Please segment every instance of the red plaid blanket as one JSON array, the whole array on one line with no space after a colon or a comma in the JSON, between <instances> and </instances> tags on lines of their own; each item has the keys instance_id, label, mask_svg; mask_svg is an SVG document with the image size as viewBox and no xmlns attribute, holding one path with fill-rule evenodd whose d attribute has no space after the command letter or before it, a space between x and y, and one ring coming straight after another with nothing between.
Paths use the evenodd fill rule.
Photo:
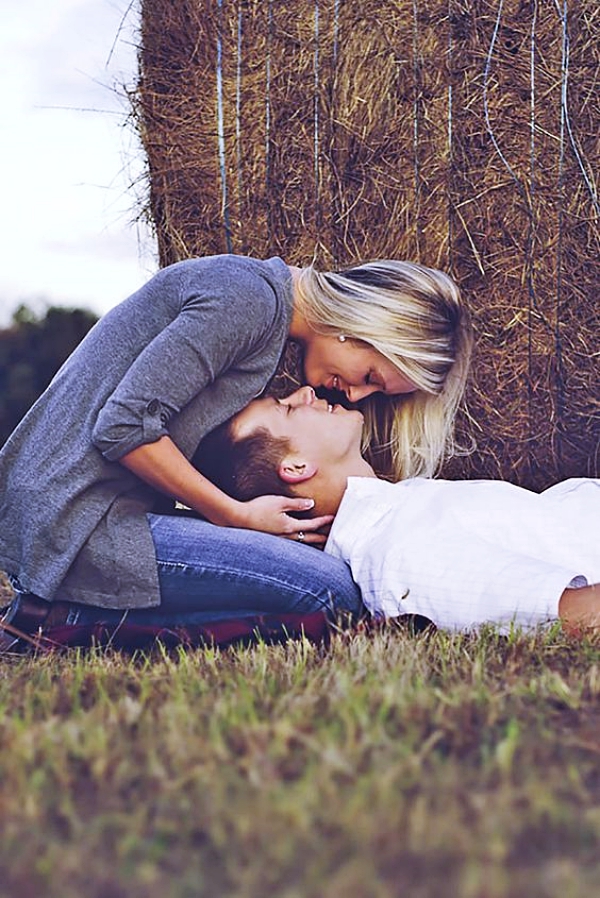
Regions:
<instances>
[{"instance_id":1,"label":"red plaid blanket","mask_svg":"<svg viewBox=\"0 0 600 898\"><path fill-rule=\"evenodd\" d=\"M324 611L308 614L264 615L233 620L216 621L202 626L173 627L143 626L125 621L117 625L103 623L66 625L51 628L44 632L43 644L49 648L105 646L128 650L147 648L158 642L170 648L178 646L193 647L209 645L227 646L234 644L249 644L259 641L278 643L291 639L303 637L316 644L328 643L330 633L328 617Z\"/></svg>"}]
</instances>

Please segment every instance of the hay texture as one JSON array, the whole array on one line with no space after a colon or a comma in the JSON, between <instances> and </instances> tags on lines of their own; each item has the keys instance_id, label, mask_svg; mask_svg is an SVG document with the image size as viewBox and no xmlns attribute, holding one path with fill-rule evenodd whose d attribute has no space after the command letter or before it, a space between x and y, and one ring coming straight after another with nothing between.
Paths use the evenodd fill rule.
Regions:
<instances>
[{"instance_id":1,"label":"hay texture","mask_svg":"<svg viewBox=\"0 0 600 898\"><path fill-rule=\"evenodd\" d=\"M449 463L447 476L502 477L536 489L568 476L600 476L600 309L598 293L598 33L600 14L597 0L473 0L168 0L143 0L141 8L140 74L135 113L148 161L149 211L157 232L161 265L195 255L228 252L281 256L290 263L336 267L370 258L405 258L448 270L458 282L471 309L477 333L477 350L462 431L476 439L477 451Z\"/></svg>"}]
</instances>

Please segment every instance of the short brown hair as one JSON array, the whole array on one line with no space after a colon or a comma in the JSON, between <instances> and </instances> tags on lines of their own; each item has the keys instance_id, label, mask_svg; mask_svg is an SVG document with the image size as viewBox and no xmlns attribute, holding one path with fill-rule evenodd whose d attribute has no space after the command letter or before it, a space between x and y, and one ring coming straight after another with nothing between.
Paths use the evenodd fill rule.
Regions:
<instances>
[{"instance_id":1,"label":"short brown hair","mask_svg":"<svg viewBox=\"0 0 600 898\"><path fill-rule=\"evenodd\" d=\"M279 465L289 451L290 445L288 440L274 437L265 429L260 427L242 439L235 439L234 430L232 421L228 421L216 428L202 440L194 458L194 465L213 483L229 495L241 501L248 501L262 495L285 495L293 498L293 492L278 476Z\"/></svg>"}]
</instances>

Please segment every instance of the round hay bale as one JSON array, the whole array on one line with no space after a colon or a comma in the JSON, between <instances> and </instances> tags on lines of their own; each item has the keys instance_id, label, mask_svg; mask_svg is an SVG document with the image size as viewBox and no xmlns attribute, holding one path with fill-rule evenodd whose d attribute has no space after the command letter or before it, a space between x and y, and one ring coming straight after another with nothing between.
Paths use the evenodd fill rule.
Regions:
<instances>
[{"instance_id":1,"label":"round hay bale","mask_svg":"<svg viewBox=\"0 0 600 898\"><path fill-rule=\"evenodd\" d=\"M289 263L341 266L367 258L407 258L450 271L459 284L472 311L478 339L467 410L458 424L465 441L475 438L476 450L447 464L446 476L501 477L537 489L568 476L600 476L600 386L598 274L600 208L596 188L599 128L597 110L598 53L595 0L568 0L564 8L548 0L536 4L416 0L286 0L286 4L270 0L142 0L139 89L133 101L148 162L149 211L156 228L162 265L194 255L227 252L283 256Z\"/></svg>"}]
</instances>

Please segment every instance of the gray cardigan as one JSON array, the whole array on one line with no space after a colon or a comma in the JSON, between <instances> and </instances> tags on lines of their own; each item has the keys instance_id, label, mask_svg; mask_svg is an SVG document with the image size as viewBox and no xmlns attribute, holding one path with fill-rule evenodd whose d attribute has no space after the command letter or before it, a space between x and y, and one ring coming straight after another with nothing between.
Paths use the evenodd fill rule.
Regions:
<instances>
[{"instance_id":1,"label":"gray cardigan","mask_svg":"<svg viewBox=\"0 0 600 898\"><path fill-rule=\"evenodd\" d=\"M23 588L49 600L58 599L115 608L152 606L160 603L154 548L146 516L160 496L118 462L122 455L168 434L189 460L202 437L261 393L274 373L289 332L292 313L291 274L280 258L263 261L225 255L181 262L161 270L147 284L103 317L76 349L6 443L0 455L0 568L17 577Z\"/></svg>"}]
</instances>

